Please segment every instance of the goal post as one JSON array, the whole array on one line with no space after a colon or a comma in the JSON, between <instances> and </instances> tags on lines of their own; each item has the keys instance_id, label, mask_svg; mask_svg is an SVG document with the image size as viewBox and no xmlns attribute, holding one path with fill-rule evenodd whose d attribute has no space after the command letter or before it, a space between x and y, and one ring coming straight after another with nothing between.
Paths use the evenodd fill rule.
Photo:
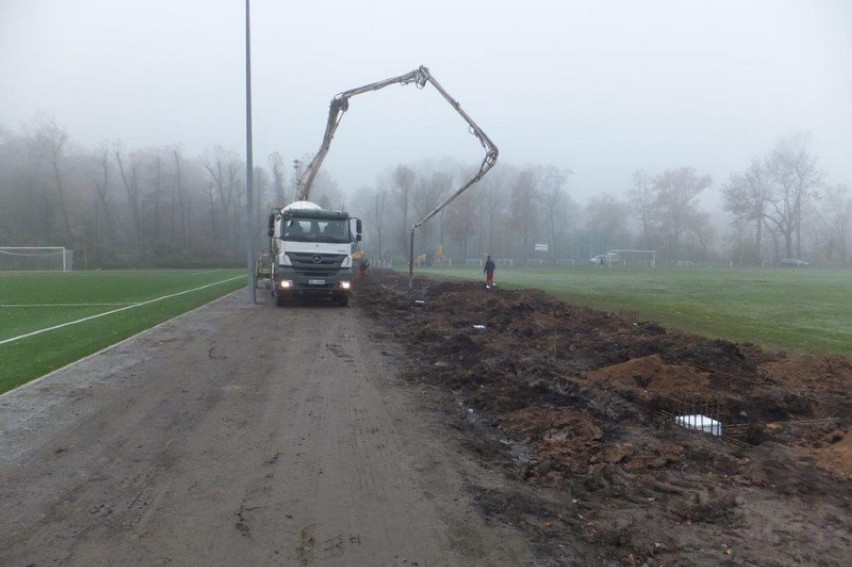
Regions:
<instances>
[{"instance_id":1,"label":"goal post","mask_svg":"<svg viewBox=\"0 0 852 567\"><path fill-rule=\"evenodd\" d=\"M56 271L67 272L73 270L73 250L69 250L64 247L0 247L0 271Z\"/></svg>"},{"instance_id":2,"label":"goal post","mask_svg":"<svg viewBox=\"0 0 852 567\"><path fill-rule=\"evenodd\" d=\"M656 250L621 249L623 250L610 250L603 256L605 260L606 265L610 266L639 267L645 267L656 268Z\"/></svg>"}]
</instances>

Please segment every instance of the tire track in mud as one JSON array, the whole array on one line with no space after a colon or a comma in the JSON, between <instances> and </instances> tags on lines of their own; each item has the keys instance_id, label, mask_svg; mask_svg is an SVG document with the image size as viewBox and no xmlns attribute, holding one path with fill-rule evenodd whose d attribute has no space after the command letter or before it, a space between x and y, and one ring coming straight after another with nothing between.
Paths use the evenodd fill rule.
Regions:
<instances>
[{"instance_id":1,"label":"tire track in mud","mask_svg":"<svg viewBox=\"0 0 852 567\"><path fill-rule=\"evenodd\" d=\"M85 397L69 396L67 384L83 379L72 366L50 377L24 395L6 397L0 411L12 406L11 416L22 415L14 400L44 404L52 410L27 419L0 421L0 439L16 439L16 449L0 465L0 531L0 564L43 564L57 561L70 565L111 564L298 565L471 565L496 552L512 559L505 564L520 564L522 544L473 521L472 504L464 498L455 449L448 449L411 411L409 395L395 377L394 362L370 336L366 320L356 308L296 307L279 310L264 297L264 305L248 306L235 294L89 360L80 370L85 372ZM442 468L426 463L447 462Z\"/></svg>"},{"instance_id":2,"label":"tire track in mud","mask_svg":"<svg viewBox=\"0 0 852 567\"><path fill-rule=\"evenodd\" d=\"M339 318L335 325L318 328L302 326L303 331L316 337L313 345L303 351L310 358L309 365L302 365L304 377L299 386L290 390L284 426L273 433L268 451L276 455L270 472L252 483L241 504L241 518L255 542L269 544L276 536L267 529L270 514L283 514L288 524L286 532L297 545L277 550L283 560L304 564L391 564L404 552L389 534L398 531L399 516L370 511L375 506L388 506L388 491L397 482L388 472L396 467L396 460L386 452L391 440L374 441L383 432L392 430L387 416L376 415L375 406L381 405L374 389L365 380L370 373L358 356L366 336L359 337L351 316ZM286 485L269 481L271 476L289 479ZM442 550L436 561L449 557L449 550ZM287 489L298 486L301 494ZM257 506L260 501L268 503L263 507Z\"/></svg>"}]
</instances>

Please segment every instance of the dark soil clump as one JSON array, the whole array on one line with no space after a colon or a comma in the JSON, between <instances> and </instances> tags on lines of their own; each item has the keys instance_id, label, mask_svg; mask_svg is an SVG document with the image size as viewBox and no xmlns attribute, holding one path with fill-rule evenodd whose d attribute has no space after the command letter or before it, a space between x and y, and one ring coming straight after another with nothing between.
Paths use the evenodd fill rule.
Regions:
<instances>
[{"instance_id":1,"label":"dark soil clump","mask_svg":"<svg viewBox=\"0 0 852 567\"><path fill-rule=\"evenodd\" d=\"M752 344L739 344L671 331L649 321L629 322L613 314L572 306L536 290L485 289L477 283L418 280L410 293L407 278L390 271L374 271L358 291L357 304L406 347L411 363L407 378L447 392L446 421L468 434L471 448L514 480L518 489L509 495L471 486L484 514L528 531L543 565L619 564L640 565L736 563L770 565L801 563L845 565L852 550L852 483L852 363L837 355L794 357L767 352ZM703 414L721 423L721 436L678 426L677 415Z\"/></svg>"}]
</instances>

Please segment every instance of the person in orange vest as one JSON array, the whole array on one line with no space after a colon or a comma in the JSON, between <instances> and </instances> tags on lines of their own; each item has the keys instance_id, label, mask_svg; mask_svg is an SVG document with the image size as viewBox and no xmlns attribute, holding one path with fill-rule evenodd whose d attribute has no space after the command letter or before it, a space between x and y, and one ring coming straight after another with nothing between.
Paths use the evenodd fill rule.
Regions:
<instances>
[{"instance_id":1,"label":"person in orange vest","mask_svg":"<svg viewBox=\"0 0 852 567\"><path fill-rule=\"evenodd\" d=\"M493 277L496 266L490 255L488 255L485 263L483 272L485 273L486 277L486 287L489 289L494 286Z\"/></svg>"}]
</instances>

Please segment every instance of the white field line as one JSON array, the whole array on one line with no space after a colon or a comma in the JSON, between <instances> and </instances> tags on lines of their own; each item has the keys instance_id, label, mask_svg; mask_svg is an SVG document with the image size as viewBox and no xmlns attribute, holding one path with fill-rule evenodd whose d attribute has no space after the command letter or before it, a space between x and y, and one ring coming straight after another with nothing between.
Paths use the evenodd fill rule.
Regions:
<instances>
[{"instance_id":1,"label":"white field line","mask_svg":"<svg viewBox=\"0 0 852 567\"><path fill-rule=\"evenodd\" d=\"M0 341L0 345L38 335L43 333L73 325L142 306L196 291L238 279L247 277L244 275L234 277L191 289L163 296L142 302L125 306L117 309L98 314L35 331Z\"/></svg>"},{"instance_id":2,"label":"white field line","mask_svg":"<svg viewBox=\"0 0 852 567\"><path fill-rule=\"evenodd\" d=\"M153 331L179 319L185 317L194 312L202 309L209 305L223 300L224 296L213 301L208 304L202 305L142 331L127 338L88 355L78 360L73 361L64 366L51 371L44 375L27 382L0 395L0 401L6 396L11 396L15 392L34 386L38 383L52 376L61 372L67 368L95 357L107 351L118 347L134 340L139 336L147 332Z\"/></svg>"},{"instance_id":3,"label":"white field line","mask_svg":"<svg viewBox=\"0 0 852 567\"><path fill-rule=\"evenodd\" d=\"M22 308L45 307L100 307L123 306L134 305L126 302L124 303L84 303L62 304L0 304L0 308Z\"/></svg>"}]
</instances>

